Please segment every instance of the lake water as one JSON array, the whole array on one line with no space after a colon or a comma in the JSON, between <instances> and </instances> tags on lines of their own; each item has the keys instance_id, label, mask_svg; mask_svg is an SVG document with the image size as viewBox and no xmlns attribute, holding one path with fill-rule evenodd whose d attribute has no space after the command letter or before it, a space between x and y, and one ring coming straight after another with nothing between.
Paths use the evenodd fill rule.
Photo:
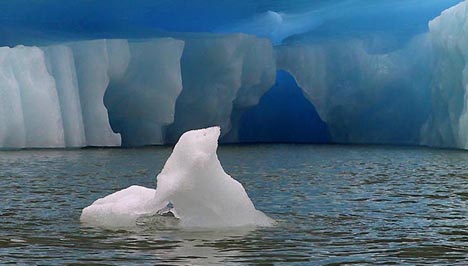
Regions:
<instances>
[{"instance_id":1,"label":"lake water","mask_svg":"<svg viewBox=\"0 0 468 266\"><path fill-rule=\"evenodd\" d=\"M134 184L155 187L155 177L172 151L168 146L138 149L33 150L0 152L0 264L14 263L52 265L64 264L81 265L212 265L336 265L345 264L372 265L409 264L467 265L468 261L468 152L407 147L362 146L266 145L247 146L221 146L218 155L226 171L242 183L256 206L278 222L277 226L252 230L206 231L193 232L177 229L160 229L141 227L128 231L110 231L82 226L79 221L81 210L98 198Z\"/></svg>"}]
</instances>

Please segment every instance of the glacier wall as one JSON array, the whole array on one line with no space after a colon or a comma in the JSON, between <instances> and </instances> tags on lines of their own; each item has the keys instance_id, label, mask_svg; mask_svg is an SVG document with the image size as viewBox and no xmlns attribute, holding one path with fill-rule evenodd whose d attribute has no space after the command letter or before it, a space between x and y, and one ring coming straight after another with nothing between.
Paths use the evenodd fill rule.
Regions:
<instances>
[{"instance_id":1,"label":"glacier wall","mask_svg":"<svg viewBox=\"0 0 468 266\"><path fill-rule=\"evenodd\" d=\"M344 9L335 14L330 6L301 13L293 10L255 14L214 29L231 33L160 33L157 38L70 40L39 46L0 47L0 144L0 148L115 146L135 146L174 143L186 130L219 125L222 133L221 142L266 141L310 141L343 143L418 144L434 146L468 148L467 66L468 30L465 22L467 15L466 1L445 11L429 23L427 32L413 28L414 32L405 38L391 31L377 32L363 28L355 21L360 13L355 10L347 16L340 13L352 7L345 1L337 5ZM346 34L337 30L328 31L339 21L354 21L350 27L358 29L359 34ZM375 18L384 4L367 2L370 12L363 17ZM430 13L441 6L432 2L425 6ZM413 11L418 5L410 0L404 8ZM286 130L289 124L293 128L303 128L300 133ZM248 32L254 35L243 34L236 31Z\"/></svg>"},{"instance_id":2,"label":"glacier wall","mask_svg":"<svg viewBox=\"0 0 468 266\"><path fill-rule=\"evenodd\" d=\"M169 127L168 141L174 142L187 130L217 125L221 127L224 141L237 141L238 122L243 111L257 104L261 96L274 84L276 68L273 48L269 40L243 34L219 35L185 36L185 49L181 61L183 88L181 95L177 100L174 124ZM228 132L232 132L229 136L225 136Z\"/></svg>"},{"instance_id":3,"label":"glacier wall","mask_svg":"<svg viewBox=\"0 0 468 266\"><path fill-rule=\"evenodd\" d=\"M174 123L175 103L182 89L182 79L180 61L184 47L184 41L168 38L152 39L127 44L118 54L125 54L121 61L123 66L111 81L107 89L104 99L114 131L121 133L124 146L137 146L153 144L163 144L165 140L165 126Z\"/></svg>"},{"instance_id":4,"label":"glacier wall","mask_svg":"<svg viewBox=\"0 0 468 266\"><path fill-rule=\"evenodd\" d=\"M451 147L468 148L468 86L468 68L467 64L468 54L468 27L466 20L468 15L467 8L467 2L465 1L445 11L440 15L429 23L429 36L434 48L433 53L434 58L433 67L433 77L431 86L432 100L431 114L421 130L421 143L425 145Z\"/></svg>"},{"instance_id":5,"label":"glacier wall","mask_svg":"<svg viewBox=\"0 0 468 266\"><path fill-rule=\"evenodd\" d=\"M31 47L17 46L13 48L1 47L0 87L5 104L0 108L0 147L5 148L81 147L86 146L135 146L161 144L176 141L181 134L188 130L205 126L220 125L228 141L237 141L238 124L241 114L247 109L257 104L261 96L274 84L276 69L273 46L269 40L243 34L220 35L216 34L183 34L173 38L162 38L135 40L115 39L104 39L72 42L42 47Z\"/></svg>"},{"instance_id":6,"label":"glacier wall","mask_svg":"<svg viewBox=\"0 0 468 266\"><path fill-rule=\"evenodd\" d=\"M44 48L45 60L49 72L55 81L55 86L59 99L59 105L62 118L64 135L64 145L67 147L80 147L86 145L86 140L82 113L81 108L81 104L75 67L74 56L71 48L63 45L56 45Z\"/></svg>"},{"instance_id":7,"label":"glacier wall","mask_svg":"<svg viewBox=\"0 0 468 266\"><path fill-rule=\"evenodd\" d=\"M54 79L49 73L47 69L44 52L40 49L36 47L29 47L19 46L13 49L5 47L0 48L0 89L2 97L2 104L0 114L0 145L7 148L40 147L64 147L64 135L61 112L59 106L59 99Z\"/></svg>"},{"instance_id":8,"label":"glacier wall","mask_svg":"<svg viewBox=\"0 0 468 266\"><path fill-rule=\"evenodd\" d=\"M321 118L327 123L333 141L341 143L384 143L419 144L420 127L428 115L430 99L428 91L429 81L429 59L426 55L430 48L425 36L417 37L405 47L388 53L379 53L375 54L367 50L364 41L356 39L347 39L319 41L312 44L279 46L276 50L277 56L278 68L286 70L294 76L298 84L303 90L306 97L312 102Z\"/></svg>"},{"instance_id":9,"label":"glacier wall","mask_svg":"<svg viewBox=\"0 0 468 266\"><path fill-rule=\"evenodd\" d=\"M127 55L123 52L128 44L124 40L92 40L94 41L78 42L69 44L73 51L80 95L82 107L83 119L85 126L86 144L89 146L119 146L121 141L119 135L114 133L110 126L107 111L103 103L104 94L109 84L111 79L120 78L117 76L123 72L118 68L125 68L126 59L119 58ZM118 53L113 51L121 49Z\"/></svg>"},{"instance_id":10,"label":"glacier wall","mask_svg":"<svg viewBox=\"0 0 468 266\"><path fill-rule=\"evenodd\" d=\"M120 136L111 131L107 113L103 103L103 96L109 82L110 64L107 47L118 41L112 41L98 40L49 46L44 48L19 46L12 48L2 47L2 79L0 88L3 92L2 117L0 124L2 141L0 146L7 148L26 148L101 146L113 146L120 145Z\"/></svg>"}]
</instances>

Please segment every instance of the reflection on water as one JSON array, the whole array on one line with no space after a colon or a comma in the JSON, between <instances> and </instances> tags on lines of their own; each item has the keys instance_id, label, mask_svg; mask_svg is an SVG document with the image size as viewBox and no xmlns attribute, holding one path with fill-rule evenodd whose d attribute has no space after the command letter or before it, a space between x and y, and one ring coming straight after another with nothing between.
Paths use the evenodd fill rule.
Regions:
<instances>
[{"instance_id":1,"label":"reflection on water","mask_svg":"<svg viewBox=\"0 0 468 266\"><path fill-rule=\"evenodd\" d=\"M279 222L275 227L269 228L216 231L187 231L167 227L142 225L132 230L112 231L83 227L79 222L80 210L96 199L134 184L150 187L155 187L155 177L170 153L170 148L57 150L0 151L0 264L19 262L24 264L123 265L136 264L159 265L208 265L212 264L233 265L274 265L405 264L465 264L468 259L468 207L468 152L461 151L392 147L282 145L260 145L256 146L226 146L220 148L219 156L227 172L242 182L257 207Z\"/></svg>"}]
</instances>

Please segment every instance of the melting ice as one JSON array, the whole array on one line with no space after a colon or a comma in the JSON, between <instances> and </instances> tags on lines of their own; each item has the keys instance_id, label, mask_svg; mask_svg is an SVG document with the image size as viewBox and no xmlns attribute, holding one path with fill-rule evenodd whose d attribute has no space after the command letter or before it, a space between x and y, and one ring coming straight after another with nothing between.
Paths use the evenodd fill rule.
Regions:
<instances>
[{"instance_id":1,"label":"melting ice","mask_svg":"<svg viewBox=\"0 0 468 266\"><path fill-rule=\"evenodd\" d=\"M220 131L218 126L204 129L188 131L182 135L162 170L157 177L157 188L153 189L137 186L132 186L97 200L82 211L81 220L84 224L109 228L130 227L135 226L140 218L166 214L170 211L179 221L179 226L186 228L214 228L252 226L268 226L274 224L273 220L257 209L248 196L243 185L224 172L216 153Z\"/></svg>"}]
</instances>

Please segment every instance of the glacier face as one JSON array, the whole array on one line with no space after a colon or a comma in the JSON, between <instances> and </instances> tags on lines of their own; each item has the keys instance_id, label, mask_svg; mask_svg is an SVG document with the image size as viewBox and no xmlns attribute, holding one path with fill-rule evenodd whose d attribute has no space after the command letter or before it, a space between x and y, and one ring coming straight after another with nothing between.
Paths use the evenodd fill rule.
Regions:
<instances>
[{"instance_id":1,"label":"glacier face","mask_svg":"<svg viewBox=\"0 0 468 266\"><path fill-rule=\"evenodd\" d=\"M127 61L119 76L111 81L105 95L104 100L109 111L109 115L114 131L121 133L124 146L136 146L154 144L164 144L165 126L174 123L175 105L176 101L182 89L182 85L180 61L184 47L184 41L167 38L153 39L128 44L124 53L128 56L122 62Z\"/></svg>"},{"instance_id":2,"label":"glacier face","mask_svg":"<svg viewBox=\"0 0 468 266\"><path fill-rule=\"evenodd\" d=\"M343 143L384 143L419 144L420 126L427 117L429 109L428 76L428 67L430 62L426 54L429 48L425 37L421 36L411 42L404 48L384 54L373 54L366 50L364 43L360 40L350 39L328 41L305 45L293 45L281 46L277 48L278 69L283 69L292 74L308 99L313 103L322 119L327 123L333 141Z\"/></svg>"},{"instance_id":3,"label":"glacier face","mask_svg":"<svg viewBox=\"0 0 468 266\"><path fill-rule=\"evenodd\" d=\"M46 63L49 72L54 78L59 99L59 103L63 124L65 147L80 147L86 145L86 140L83 120L81 108L81 104L75 67L74 56L71 48L64 45L47 46L44 50Z\"/></svg>"},{"instance_id":4,"label":"glacier face","mask_svg":"<svg viewBox=\"0 0 468 266\"><path fill-rule=\"evenodd\" d=\"M94 40L92 41L79 42L69 44L73 51L81 100L83 116L83 120L85 125L86 145L91 146L117 146L121 144L120 136L112 131L106 109L103 102L105 92L110 82L111 78L119 78L111 76L111 74L121 74L122 71L118 71L118 68L123 66L118 64L125 64L125 60L113 60L113 56L109 52L113 50L108 48L114 46L123 46L124 50L127 44L124 40ZM126 56L122 52L116 54L119 56ZM111 61L115 64L111 66Z\"/></svg>"},{"instance_id":5,"label":"glacier face","mask_svg":"<svg viewBox=\"0 0 468 266\"><path fill-rule=\"evenodd\" d=\"M2 114L1 133L2 147L12 148L21 147L64 147L64 134L58 96L54 79L49 73L47 69L44 52L40 49L36 47L29 47L19 46L13 49L4 47L0 50L0 57L2 61L1 72L1 83L2 99L5 103L2 107Z\"/></svg>"},{"instance_id":6,"label":"glacier face","mask_svg":"<svg viewBox=\"0 0 468 266\"><path fill-rule=\"evenodd\" d=\"M55 35L42 28L42 24L36 21L36 28L27 26L34 18L20 22L11 17L10 24L28 28L31 32L23 34L31 46L0 47L0 94L4 103L0 106L0 148L44 147L133 146L173 143L187 130L217 125L223 129L222 142L265 141L296 141L285 128L289 122L303 134L302 141L349 143L419 144L434 146L468 148L468 114L466 84L467 29L464 22L467 16L465 1L447 10L431 21L440 11L458 2L454 1L397 1L397 8L384 16L381 12L395 5L395 1L361 1L363 9L356 8L354 1L319 2L307 4L293 1L286 3L259 2L249 5L238 1L224 4L232 7L232 14L206 12L205 23L189 23L193 16L174 24L165 24L164 19L153 21L143 16L139 22L130 17L128 22L140 30L130 31L117 25L115 31L105 27L114 18L104 15L89 24L102 26L105 33L88 29L76 33L73 24L65 24ZM15 34L6 34L0 42L4 44L22 42ZM22 4L21 0L15 4L0 3L7 10ZM151 6L173 10L160 1ZM130 8L124 1L112 8ZM102 2L89 9L95 11L104 6ZM159 29L142 27L154 23ZM189 3L194 11L201 4ZM34 39L36 30L45 34ZM295 79L285 86L284 79ZM281 86L290 91L281 91Z\"/></svg>"},{"instance_id":7,"label":"glacier face","mask_svg":"<svg viewBox=\"0 0 468 266\"><path fill-rule=\"evenodd\" d=\"M217 125L223 129L223 133L233 131L232 135L226 137L231 141L237 141L236 135L238 124L238 119L244 110L257 104L260 98L274 83L276 69L273 48L270 41L243 34L232 34L230 35L216 35L188 36L184 38L185 48L181 61L183 88L182 92L177 102L174 124L169 127L168 140L174 142L187 130Z\"/></svg>"},{"instance_id":8,"label":"glacier face","mask_svg":"<svg viewBox=\"0 0 468 266\"><path fill-rule=\"evenodd\" d=\"M433 79L431 88L432 98L432 110L431 115L422 128L422 144L436 146L468 148L468 114L467 110L468 96L467 92L468 74L468 69L466 62L468 55L466 51L468 47L468 26L465 22L468 15L467 8L467 2L465 1L445 11L438 17L429 23L429 36L434 48L433 53L434 57L434 62Z\"/></svg>"},{"instance_id":9,"label":"glacier face","mask_svg":"<svg viewBox=\"0 0 468 266\"><path fill-rule=\"evenodd\" d=\"M276 67L273 47L269 40L243 34L218 35L214 34L191 35L187 34L171 38L160 38L136 40L106 39L73 42L41 47L26 47L2 48L2 93L9 102L1 108L1 148L48 147L118 146L122 144L126 146L139 146L174 142L184 132L190 129L220 124L225 132L234 131L229 136L230 141L237 141L237 128L241 114L247 109L257 104L261 96L274 84Z\"/></svg>"},{"instance_id":10,"label":"glacier face","mask_svg":"<svg viewBox=\"0 0 468 266\"><path fill-rule=\"evenodd\" d=\"M3 105L2 116L2 147L13 148L34 147L32 148L55 147L109 146L120 145L120 136L113 133L109 125L107 112L103 104L103 97L109 81L107 76L108 64L106 49L106 42L102 40L61 45L42 48L18 46L14 48L2 48L2 77L1 86L6 96L1 99L9 104Z\"/></svg>"},{"instance_id":11,"label":"glacier face","mask_svg":"<svg viewBox=\"0 0 468 266\"><path fill-rule=\"evenodd\" d=\"M0 50L0 68L1 72L0 79L2 86L0 86L1 97L4 102L0 107L0 120L1 124L0 129L0 138L2 147L25 147L26 143L26 134L24 126L24 119L21 99L20 88L11 65L10 60L11 49L3 46Z\"/></svg>"}]
</instances>

